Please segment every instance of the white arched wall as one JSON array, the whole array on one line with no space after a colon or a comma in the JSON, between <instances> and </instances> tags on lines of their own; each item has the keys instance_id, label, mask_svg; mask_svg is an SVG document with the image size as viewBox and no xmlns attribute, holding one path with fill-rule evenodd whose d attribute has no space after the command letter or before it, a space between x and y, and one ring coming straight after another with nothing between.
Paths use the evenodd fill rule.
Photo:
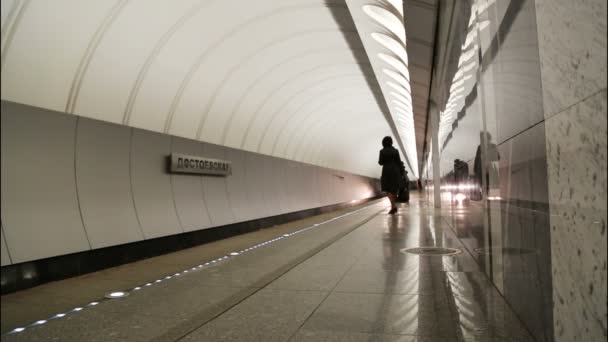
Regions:
<instances>
[{"instance_id":1,"label":"white arched wall","mask_svg":"<svg viewBox=\"0 0 608 342\"><path fill-rule=\"evenodd\" d=\"M184 231L178 216L170 177L166 173L165 159L171 152L171 137L163 134L141 130L133 130L132 140L130 148L131 154L130 162L131 178L131 185L133 189L135 207L145 238L153 238L180 233Z\"/></svg>"},{"instance_id":2,"label":"white arched wall","mask_svg":"<svg viewBox=\"0 0 608 342\"><path fill-rule=\"evenodd\" d=\"M144 238L142 229L135 211L130 172L130 151L132 130L128 127L111 125L95 120L78 119L76 131L75 165L78 196L82 217L92 249L110 246L121 243L137 241ZM113 139L107 139L109 135Z\"/></svg>"},{"instance_id":3,"label":"white arched wall","mask_svg":"<svg viewBox=\"0 0 608 342\"><path fill-rule=\"evenodd\" d=\"M246 186L247 182L247 178L246 176L249 171L246 164L246 153L243 151L232 149L227 149L225 159L232 161L233 171L231 176L226 178L227 194L228 192L229 201L236 219L238 222L245 221L261 217L265 213L256 211L254 207L250 205L249 193Z\"/></svg>"},{"instance_id":4,"label":"white arched wall","mask_svg":"<svg viewBox=\"0 0 608 342\"><path fill-rule=\"evenodd\" d=\"M214 224L212 224L205 199L203 195L205 191L201 177L195 175L179 174L170 175L176 208L181 225L184 231L191 231L210 227ZM195 141L177 137L173 137L171 148L172 152L190 155L199 155L201 151L200 143Z\"/></svg>"},{"instance_id":5,"label":"white arched wall","mask_svg":"<svg viewBox=\"0 0 608 342\"><path fill-rule=\"evenodd\" d=\"M1 110L1 204L2 221L8 250L13 263L56 255L75 252L90 248L80 213L76 190L74 148L77 118L69 115L44 115L42 110L30 107L3 104Z\"/></svg>"},{"instance_id":6,"label":"white arched wall","mask_svg":"<svg viewBox=\"0 0 608 342\"><path fill-rule=\"evenodd\" d=\"M220 226L236 222L235 213L234 215L232 204L228 195L227 181L225 177L218 177L210 176L208 177L203 177L202 179L205 190L204 194L206 201L208 210L210 214L212 223L215 226ZM218 145L204 144L203 143L201 155L211 158L225 160L226 158L226 148Z\"/></svg>"},{"instance_id":7,"label":"white arched wall","mask_svg":"<svg viewBox=\"0 0 608 342\"><path fill-rule=\"evenodd\" d=\"M331 168L373 177L380 176L372 154L358 155L345 154L339 139L328 139L322 149L308 154L306 146L316 143L319 126L330 127L333 122L350 123L344 128L366 127L365 134L340 136L347 146L354 151L366 151L365 146L377 146L381 137L394 134L379 103L384 100L377 89L369 89L377 83L363 43L344 0L263 0L234 2L217 0L187 0L175 2L161 0L133 1L58 0L54 2L2 0L2 99L170 135L318 165L323 162ZM227 214L213 219L226 223L237 218ZM177 214L186 216L183 229L187 229L189 220L202 220L186 213ZM302 132L302 128L315 124L314 133Z\"/></svg>"},{"instance_id":8,"label":"white arched wall","mask_svg":"<svg viewBox=\"0 0 608 342\"><path fill-rule=\"evenodd\" d=\"M1 115L2 143L1 186L2 266L176 234L371 197L377 194L369 178L344 172L255 153L76 116L10 102L2 101ZM167 173L167 157L172 152L230 160L233 164L233 175L225 178Z\"/></svg>"}]
</instances>

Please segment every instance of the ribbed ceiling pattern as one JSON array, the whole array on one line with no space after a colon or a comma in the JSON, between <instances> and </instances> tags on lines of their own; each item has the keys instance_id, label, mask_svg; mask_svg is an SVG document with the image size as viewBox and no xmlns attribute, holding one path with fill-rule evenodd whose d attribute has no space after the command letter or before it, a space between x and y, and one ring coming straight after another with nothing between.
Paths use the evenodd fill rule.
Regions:
<instances>
[{"instance_id":1,"label":"ribbed ceiling pattern","mask_svg":"<svg viewBox=\"0 0 608 342\"><path fill-rule=\"evenodd\" d=\"M374 75L369 60L356 57L365 55L364 46L351 43L359 39L354 25L344 25L351 20L345 1L301 0L278 1L274 0L237 1L213 0L120 0L114 1L78 0L30 1L2 0L2 99L145 129L305 162L374 177L379 175L377 155L382 137L393 134L377 89L373 89L370 75Z\"/></svg>"}]
</instances>

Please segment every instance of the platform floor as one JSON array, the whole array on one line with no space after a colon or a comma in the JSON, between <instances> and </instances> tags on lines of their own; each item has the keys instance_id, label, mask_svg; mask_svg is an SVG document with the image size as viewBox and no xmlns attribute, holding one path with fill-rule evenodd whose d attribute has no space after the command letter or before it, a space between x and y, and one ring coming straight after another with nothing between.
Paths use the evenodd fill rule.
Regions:
<instances>
[{"instance_id":1,"label":"platform floor","mask_svg":"<svg viewBox=\"0 0 608 342\"><path fill-rule=\"evenodd\" d=\"M2 341L532 341L530 335L458 239L440 212L426 206L415 195L411 204L402 206L397 215L387 215L388 203L384 200L310 218L127 265L42 286L2 297ZM460 249L462 253L451 256L420 256L403 252L404 247L437 246ZM104 293L128 289L129 296L118 299L101 299ZM17 327L27 327L23 331L10 333Z\"/></svg>"}]
</instances>

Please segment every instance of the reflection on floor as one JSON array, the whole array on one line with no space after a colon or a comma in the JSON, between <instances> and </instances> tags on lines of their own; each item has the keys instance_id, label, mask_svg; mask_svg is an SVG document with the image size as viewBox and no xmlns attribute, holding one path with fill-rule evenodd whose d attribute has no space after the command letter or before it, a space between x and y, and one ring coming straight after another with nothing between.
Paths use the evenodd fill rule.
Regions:
<instances>
[{"instance_id":1,"label":"reflection on floor","mask_svg":"<svg viewBox=\"0 0 608 342\"><path fill-rule=\"evenodd\" d=\"M3 333L16 327L14 316L22 314L32 319L22 325L37 320L48 320L19 332L5 334L2 339L8 341L60 340L65 341L408 341L532 341L529 334L456 236L441 214L426 206L413 196L411 204L402 206L397 215L387 215L387 204L384 200L373 202L349 215L326 215L204 246L177 254L160 257L140 263L136 268L129 265L91 275L90 288L75 288L74 280L51 284L65 289L65 297L54 297L44 290L26 291L2 298ZM104 279L121 289L140 287L125 298L105 300L90 306L87 291L98 294L104 286ZM461 249L461 253L450 256L423 256L406 253L402 249L420 246L437 246ZM70 311L62 318L47 319L53 314L65 313L66 309L50 312L69 297L71 292L77 293L83 310ZM217 262L199 267L197 262L214 258ZM4 320L13 321L13 326L6 325ZM121 280L111 277L119 273ZM177 264L184 270L176 270Z\"/></svg>"}]
</instances>

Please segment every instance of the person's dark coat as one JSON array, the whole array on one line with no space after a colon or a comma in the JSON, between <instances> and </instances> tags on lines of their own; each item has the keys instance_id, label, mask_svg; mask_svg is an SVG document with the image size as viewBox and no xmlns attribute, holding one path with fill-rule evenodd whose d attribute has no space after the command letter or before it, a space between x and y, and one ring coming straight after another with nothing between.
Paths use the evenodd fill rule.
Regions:
<instances>
[{"instance_id":1,"label":"person's dark coat","mask_svg":"<svg viewBox=\"0 0 608 342\"><path fill-rule=\"evenodd\" d=\"M401 180L401 174L400 169L401 161L399 151L393 147L389 146L382 149L379 155L379 164L383 166L381 180L381 187L382 191L395 194L399 191Z\"/></svg>"}]
</instances>

